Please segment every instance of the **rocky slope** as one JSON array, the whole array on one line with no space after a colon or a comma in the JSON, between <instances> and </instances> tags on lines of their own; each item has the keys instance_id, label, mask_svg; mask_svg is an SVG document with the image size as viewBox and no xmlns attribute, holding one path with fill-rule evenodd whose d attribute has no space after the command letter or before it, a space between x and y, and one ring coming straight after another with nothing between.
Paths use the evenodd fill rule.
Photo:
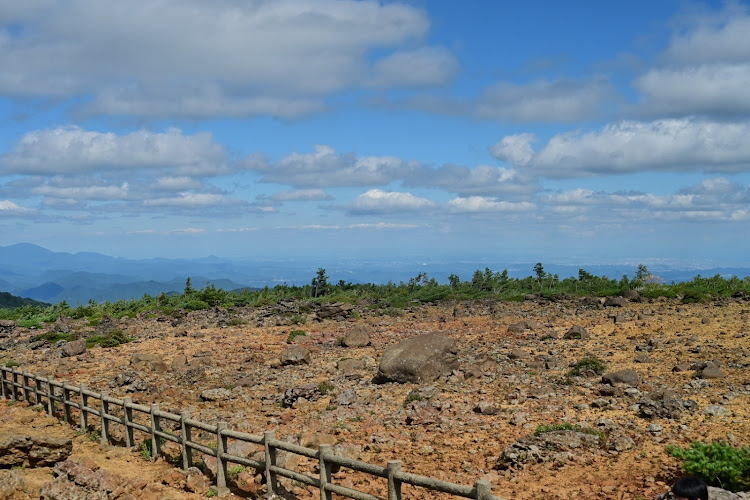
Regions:
<instances>
[{"instance_id":1,"label":"rocky slope","mask_svg":"<svg viewBox=\"0 0 750 500\"><path fill-rule=\"evenodd\" d=\"M39 333L17 328L0 333L0 360L18 362L25 370L99 390L144 404L159 403L167 411L191 410L194 418L207 422L227 421L230 428L258 434L273 429L280 438L303 445L336 444L336 452L378 465L400 458L404 470L466 485L478 479L491 479L494 494L509 499L612 499L653 498L681 473L678 462L665 451L665 445L724 439L735 445L750 445L750 303L740 300L684 305L668 300L644 301L634 297L632 302L570 299L516 303L478 302L415 306L402 311L362 306L319 306L287 301L264 309L214 310L170 315L146 314L136 319L114 319L89 328L85 322L61 321L50 330L74 330L85 336L119 329L136 340L114 348L92 348L77 354L70 344L33 341ZM438 331L456 341L458 366L434 381L374 383L385 348L407 338ZM147 465L169 467L167 463L147 464L133 451L98 446L88 441L89 468L113 464L122 475ZM336 482L384 496L383 481L343 470L335 474ZM205 492L187 493L186 476L146 475L135 475L174 491L173 499ZM33 495L54 472L52 468L14 470L17 476L31 475L26 487ZM251 497L262 488L248 470L237 477L235 494ZM15 411L31 411L18 405L0 407L3 426L16 425ZM288 482L289 498L315 498L319 493ZM578 375L568 375L572 367L586 358L605 362L604 378L593 364L578 364ZM311 471L312 464L286 456L286 466ZM405 488L405 498L437 498L435 494ZM49 427L61 435L75 433L61 424ZM249 446L240 452L251 456L259 451ZM288 341L295 329L307 332ZM539 426L550 426L545 433L535 434Z\"/></svg>"}]
</instances>

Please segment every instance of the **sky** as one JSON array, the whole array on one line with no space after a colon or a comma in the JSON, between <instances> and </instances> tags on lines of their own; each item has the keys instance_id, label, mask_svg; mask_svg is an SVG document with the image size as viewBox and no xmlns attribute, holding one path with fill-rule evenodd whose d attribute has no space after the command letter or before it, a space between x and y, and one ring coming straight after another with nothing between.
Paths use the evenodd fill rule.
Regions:
<instances>
[{"instance_id":1,"label":"sky","mask_svg":"<svg viewBox=\"0 0 750 500\"><path fill-rule=\"evenodd\" d=\"M678 0L496 2L492 0L379 2L338 0L2 0L0 14L0 246L28 241L56 251L91 251L130 258L203 256L305 259L375 258L466 259L596 263L678 261L718 265L750 263L750 1L696 2Z\"/></svg>"}]
</instances>

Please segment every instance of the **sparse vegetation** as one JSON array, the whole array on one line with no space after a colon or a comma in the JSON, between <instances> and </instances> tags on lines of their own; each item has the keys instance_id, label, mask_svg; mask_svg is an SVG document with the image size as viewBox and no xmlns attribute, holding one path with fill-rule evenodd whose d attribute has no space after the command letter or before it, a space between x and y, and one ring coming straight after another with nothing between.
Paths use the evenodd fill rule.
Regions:
<instances>
[{"instance_id":1,"label":"sparse vegetation","mask_svg":"<svg viewBox=\"0 0 750 500\"><path fill-rule=\"evenodd\" d=\"M736 492L750 490L750 447L735 447L724 441L713 442L708 444L695 441L688 449L670 445L665 448L671 455L682 460L682 467L686 473L704 479L707 484L720 487L727 490Z\"/></svg>"},{"instance_id":2,"label":"sparse vegetation","mask_svg":"<svg viewBox=\"0 0 750 500\"><path fill-rule=\"evenodd\" d=\"M86 338L86 344L87 348L91 348L97 345L106 348L116 347L122 344L127 343L133 340L126 335L120 330L113 330L103 335L94 335Z\"/></svg>"},{"instance_id":3,"label":"sparse vegetation","mask_svg":"<svg viewBox=\"0 0 750 500\"><path fill-rule=\"evenodd\" d=\"M335 389L334 385L328 382L321 382L318 386L318 390L321 395L326 395Z\"/></svg>"},{"instance_id":4,"label":"sparse vegetation","mask_svg":"<svg viewBox=\"0 0 750 500\"><path fill-rule=\"evenodd\" d=\"M587 372L592 372L600 376L607 369L607 365L602 360L595 356L586 356L574 364L567 374L570 376L576 376L584 374Z\"/></svg>"},{"instance_id":5,"label":"sparse vegetation","mask_svg":"<svg viewBox=\"0 0 750 500\"><path fill-rule=\"evenodd\" d=\"M292 331L291 331L287 338L287 342L289 343L293 342L296 337L302 336L306 336L308 334L303 330L294 330Z\"/></svg>"},{"instance_id":6,"label":"sparse vegetation","mask_svg":"<svg viewBox=\"0 0 750 500\"><path fill-rule=\"evenodd\" d=\"M486 299L520 301L528 294L537 294L546 298L592 295L601 297L623 294L626 290L637 289L640 295L647 298L679 298L683 303L701 302L732 296L750 296L750 277L741 279L736 276L726 278L719 275L707 278L697 275L690 281L666 284L641 264L632 279L626 275L619 279L596 276L580 268L578 277L561 278L545 271L541 262L532 268L533 275L522 278L511 278L506 269L496 273L489 268L476 271L470 280L463 281L455 274L451 275L448 283L442 284L422 272L405 282L378 284L353 284L341 280L335 283L329 280L325 269L320 268L309 285L295 286L284 284L257 290L224 291L210 284L200 291L188 279L183 294L161 294L155 297L145 294L142 298L99 303L91 300L86 304L73 307L64 302L50 306L30 303L17 307L0 309L0 319L12 319L22 328L40 328L46 323L53 323L62 315L75 319L85 318L89 327L96 327L106 315L113 318L134 317L144 312L149 318L161 314L168 315L176 311L196 311L218 306L226 308L272 306L282 300L298 300L298 309L289 317L292 324L304 324L310 308L307 301L356 303L365 300L373 304L369 307L377 313L386 316L400 316L410 304L452 300L469 300ZM230 326L244 324L239 320L231 319Z\"/></svg>"},{"instance_id":7,"label":"sparse vegetation","mask_svg":"<svg viewBox=\"0 0 750 500\"><path fill-rule=\"evenodd\" d=\"M592 428L579 426L574 424L566 423L561 423L557 424L552 424L540 425L534 430L534 435L538 436L546 433L560 431L567 431L567 430L580 432L597 436L602 442L606 439L606 435L601 431Z\"/></svg>"}]
</instances>

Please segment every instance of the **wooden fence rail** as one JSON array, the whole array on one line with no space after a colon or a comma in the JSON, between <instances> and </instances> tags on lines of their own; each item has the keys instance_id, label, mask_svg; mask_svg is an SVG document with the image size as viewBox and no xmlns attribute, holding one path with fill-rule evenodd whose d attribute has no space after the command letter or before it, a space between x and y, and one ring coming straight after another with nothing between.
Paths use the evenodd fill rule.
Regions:
<instances>
[{"instance_id":1,"label":"wooden fence rail","mask_svg":"<svg viewBox=\"0 0 750 500\"><path fill-rule=\"evenodd\" d=\"M78 427L85 432L90 429L89 416L94 415L100 419L100 439L102 443L111 443L111 423L119 424L123 427L125 447L135 447L134 430L146 433L153 459L161 455L162 442L170 441L180 445L184 471L193 466L193 450L215 457L217 461L216 492L220 495L228 493L228 467L230 463L253 468L265 476L268 494L277 493L279 475L319 489L321 500L332 500L332 493L357 500L401 500L402 485L406 484L475 500L503 500L491 494L490 481L479 480L472 486L455 484L402 471L400 460L389 461L385 467L335 455L331 445L320 445L317 450L277 440L273 431L266 431L260 436L227 429L227 423L207 424L193 419L187 410L178 415L160 410L158 403L149 406L133 403L131 398L120 399L109 396L107 392L96 393L83 384L78 387L16 369L0 366L0 388L3 399L21 399L44 407L49 414L54 416L56 403L63 404L62 419L68 423L74 425L72 408L78 410ZM332 469L334 465L387 479L387 499L336 484L332 480ZM278 450L318 460L319 473L317 477L276 465ZM260 461L231 454L227 451L229 438L239 441L264 446L264 460ZM215 446L207 446L192 440L193 428L216 436ZM164 430L161 424L166 421L179 425L179 433ZM149 419L149 426L133 420L136 411ZM114 409L123 416L113 415Z\"/></svg>"}]
</instances>

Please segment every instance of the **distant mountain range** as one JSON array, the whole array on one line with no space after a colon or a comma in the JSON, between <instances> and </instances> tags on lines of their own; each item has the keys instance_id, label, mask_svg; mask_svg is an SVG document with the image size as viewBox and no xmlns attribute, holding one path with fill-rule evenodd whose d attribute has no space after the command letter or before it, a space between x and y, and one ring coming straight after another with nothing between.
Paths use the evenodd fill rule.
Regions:
<instances>
[{"instance_id":1,"label":"distant mountain range","mask_svg":"<svg viewBox=\"0 0 750 500\"><path fill-rule=\"evenodd\" d=\"M463 280L470 280L474 271L488 267L496 272L507 268L511 277L522 278L533 274L534 262L511 263L488 259L455 259L431 260L428 256L397 261L385 260L332 259L326 262L313 262L301 260L230 260L213 256L197 259L126 259L89 252L70 253L54 252L33 244L24 243L0 247L0 292L48 303L67 301L70 305L84 304L91 299L98 302L141 297L145 294L181 293L189 275L194 288L202 288L210 283L220 289L260 288L285 283L292 285L309 284L320 266L326 269L330 282L377 283L407 281L420 273L425 273L443 283L447 283L449 275L456 274ZM690 280L696 275L750 276L750 267L702 268L660 264L649 266L649 270L669 283ZM545 272L564 277L577 276L580 267L592 274L618 278L625 274L632 278L637 270L637 264L579 265L544 263Z\"/></svg>"}]
</instances>

